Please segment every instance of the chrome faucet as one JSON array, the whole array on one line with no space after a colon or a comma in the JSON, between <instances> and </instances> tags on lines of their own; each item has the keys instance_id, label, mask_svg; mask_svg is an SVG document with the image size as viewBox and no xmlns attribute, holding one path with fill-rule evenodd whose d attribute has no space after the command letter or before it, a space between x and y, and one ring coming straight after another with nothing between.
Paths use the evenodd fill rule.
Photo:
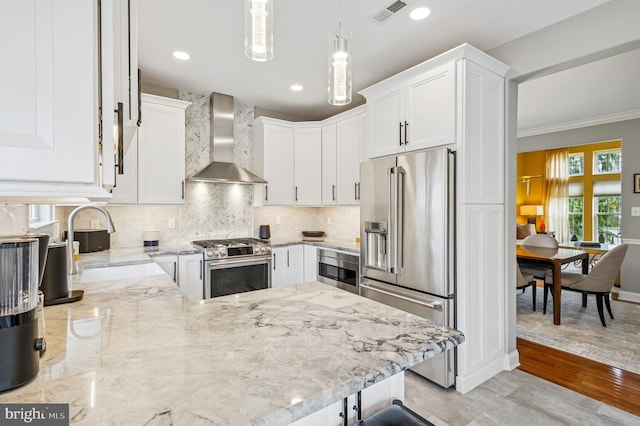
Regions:
<instances>
[{"instance_id":1,"label":"chrome faucet","mask_svg":"<svg viewBox=\"0 0 640 426\"><path fill-rule=\"evenodd\" d=\"M102 207L94 205L84 205L78 207L71 212L68 218L67 231L67 256L69 268L69 275L74 275L78 273L74 260L73 245L74 238L73 225L73 220L80 211L88 209L94 209L103 213L106 219L107 227L107 232L111 233L115 232L115 227L108 211Z\"/></svg>"}]
</instances>

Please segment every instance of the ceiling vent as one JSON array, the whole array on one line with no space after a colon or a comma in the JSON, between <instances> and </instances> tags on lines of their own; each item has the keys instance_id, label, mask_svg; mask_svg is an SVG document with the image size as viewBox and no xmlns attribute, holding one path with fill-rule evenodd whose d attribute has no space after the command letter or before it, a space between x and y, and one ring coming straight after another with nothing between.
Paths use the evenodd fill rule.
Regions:
<instances>
[{"instance_id":1,"label":"ceiling vent","mask_svg":"<svg viewBox=\"0 0 640 426\"><path fill-rule=\"evenodd\" d=\"M386 21L407 5L405 2L398 0L386 6L383 10L370 17L372 20L380 24L384 23Z\"/></svg>"}]
</instances>

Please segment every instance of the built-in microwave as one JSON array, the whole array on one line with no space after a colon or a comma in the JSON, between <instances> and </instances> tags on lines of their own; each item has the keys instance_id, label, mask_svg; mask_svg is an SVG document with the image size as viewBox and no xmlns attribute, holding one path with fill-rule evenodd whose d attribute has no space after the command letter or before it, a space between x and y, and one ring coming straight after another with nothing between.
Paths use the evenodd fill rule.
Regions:
<instances>
[{"instance_id":1,"label":"built-in microwave","mask_svg":"<svg viewBox=\"0 0 640 426\"><path fill-rule=\"evenodd\" d=\"M359 256L342 252L324 249L318 249L318 281L336 286L336 287L358 294L359 278Z\"/></svg>"}]
</instances>

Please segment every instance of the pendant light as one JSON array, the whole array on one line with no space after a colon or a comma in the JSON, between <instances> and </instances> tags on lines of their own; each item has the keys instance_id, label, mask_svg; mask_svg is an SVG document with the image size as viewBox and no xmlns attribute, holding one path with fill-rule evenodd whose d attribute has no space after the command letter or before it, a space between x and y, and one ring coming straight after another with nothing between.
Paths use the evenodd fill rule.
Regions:
<instances>
[{"instance_id":1,"label":"pendant light","mask_svg":"<svg viewBox=\"0 0 640 426\"><path fill-rule=\"evenodd\" d=\"M250 59L261 62L273 59L273 0L245 0L245 54Z\"/></svg>"},{"instance_id":2,"label":"pendant light","mask_svg":"<svg viewBox=\"0 0 640 426\"><path fill-rule=\"evenodd\" d=\"M342 23L340 22L337 30L332 33L330 37L330 52L328 61L329 65L328 100L329 104L336 105L346 105L350 103L352 99L352 76L351 70L352 60L350 48L351 34L342 28Z\"/></svg>"}]
</instances>

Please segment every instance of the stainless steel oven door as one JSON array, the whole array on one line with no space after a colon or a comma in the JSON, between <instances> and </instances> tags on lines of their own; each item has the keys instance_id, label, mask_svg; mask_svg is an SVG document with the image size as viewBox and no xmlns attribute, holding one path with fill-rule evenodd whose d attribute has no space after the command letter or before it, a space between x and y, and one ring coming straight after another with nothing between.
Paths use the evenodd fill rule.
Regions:
<instances>
[{"instance_id":1,"label":"stainless steel oven door","mask_svg":"<svg viewBox=\"0 0 640 426\"><path fill-rule=\"evenodd\" d=\"M239 293L267 288L271 287L271 255L265 256L256 256L248 258L231 258L219 260L210 260L205 262L205 298L209 298Z\"/></svg>"}]
</instances>

